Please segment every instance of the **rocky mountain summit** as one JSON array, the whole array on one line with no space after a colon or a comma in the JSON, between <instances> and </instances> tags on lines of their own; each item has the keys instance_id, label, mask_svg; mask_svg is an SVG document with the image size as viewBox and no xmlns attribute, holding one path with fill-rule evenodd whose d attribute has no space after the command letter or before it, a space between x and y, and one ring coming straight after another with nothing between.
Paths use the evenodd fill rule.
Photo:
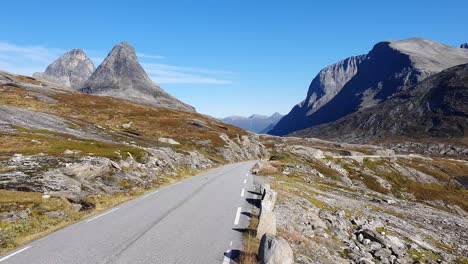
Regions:
<instances>
[{"instance_id":1,"label":"rocky mountain summit","mask_svg":"<svg viewBox=\"0 0 468 264\"><path fill-rule=\"evenodd\" d=\"M458 140L463 142L466 137L466 132L468 128L468 64L462 64L448 69L429 77L402 93L378 105L358 111L333 122L293 133L298 136L315 137L319 136L323 138L356 142L367 142L371 140L383 140L397 136L412 138L434 138Z\"/></svg>"},{"instance_id":2,"label":"rocky mountain summit","mask_svg":"<svg viewBox=\"0 0 468 264\"><path fill-rule=\"evenodd\" d=\"M93 63L88 57L83 50L79 49L73 49L60 57L46 68L45 72L41 73L35 73L33 76L55 83L64 88L69 88L73 90L77 90L81 88L95 70L95 67Z\"/></svg>"},{"instance_id":3,"label":"rocky mountain summit","mask_svg":"<svg viewBox=\"0 0 468 264\"><path fill-rule=\"evenodd\" d=\"M307 128L334 121L344 116L362 109L374 106L391 98L399 92L405 91L417 83L434 74L451 67L462 64L468 63L468 50L451 47L430 40L418 38L412 38L403 40L379 42L368 54L349 58L323 69L311 83L306 100L295 106L269 133L275 135L284 135Z\"/></svg>"},{"instance_id":4,"label":"rocky mountain summit","mask_svg":"<svg viewBox=\"0 0 468 264\"><path fill-rule=\"evenodd\" d=\"M176 109L192 112L196 112L193 107L184 103L167 93L160 87L152 81L139 63L134 48L124 41L114 47L103 62L96 69L92 62L81 49L75 49L66 53L47 67L45 73L35 73L34 76L55 84L61 88L70 88L75 91L91 94L114 97L140 104Z\"/></svg>"},{"instance_id":5,"label":"rocky mountain summit","mask_svg":"<svg viewBox=\"0 0 468 264\"><path fill-rule=\"evenodd\" d=\"M229 124L234 125L252 132L259 133L264 133L268 132L271 128L275 126L283 116L277 112L270 116L268 116L255 114L248 117L236 116L229 116L220 120Z\"/></svg>"},{"instance_id":6,"label":"rocky mountain summit","mask_svg":"<svg viewBox=\"0 0 468 264\"><path fill-rule=\"evenodd\" d=\"M193 112L194 108L180 101L174 97L168 94L150 79L138 61L134 48L124 41L114 47L103 62L89 78L80 90L85 93L109 96L128 100L132 102L168 108L180 109Z\"/></svg>"}]
</instances>

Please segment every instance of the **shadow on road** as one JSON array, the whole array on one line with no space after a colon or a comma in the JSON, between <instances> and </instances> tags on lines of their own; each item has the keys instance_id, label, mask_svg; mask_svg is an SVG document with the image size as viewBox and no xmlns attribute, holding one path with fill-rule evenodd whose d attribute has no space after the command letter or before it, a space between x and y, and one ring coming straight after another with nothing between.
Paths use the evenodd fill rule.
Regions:
<instances>
[{"instance_id":1,"label":"shadow on road","mask_svg":"<svg viewBox=\"0 0 468 264\"><path fill-rule=\"evenodd\" d=\"M242 212L241 214L246 216L250 218L252 217L252 213L248 212Z\"/></svg>"},{"instance_id":2,"label":"shadow on road","mask_svg":"<svg viewBox=\"0 0 468 264\"><path fill-rule=\"evenodd\" d=\"M261 199L259 199L247 198L246 201L250 204L256 207L256 208L260 208L261 203Z\"/></svg>"},{"instance_id":3,"label":"shadow on road","mask_svg":"<svg viewBox=\"0 0 468 264\"><path fill-rule=\"evenodd\" d=\"M247 192L255 195L261 196L261 193L259 192L253 191L249 191Z\"/></svg>"},{"instance_id":4,"label":"shadow on road","mask_svg":"<svg viewBox=\"0 0 468 264\"><path fill-rule=\"evenodd\" d=\"M224 256L228 258L232 261L236 261L236 262L240 260L240 255L241 251L236 249L232 249L234 250L230 250L229 252L225 252L224 255Z\"/></svg>"},{"instance_id":5,"label":"shadow on road","mask_svg":"<svg viewBox=\"0 0 468 264\"><path fill-rule=\"evenodd\" d=\"M256 231L255 229L245 228L233 228L233 230L241 233L244 234L250 235L254 237L256 236Z\"/></svg>"}]
</instances>

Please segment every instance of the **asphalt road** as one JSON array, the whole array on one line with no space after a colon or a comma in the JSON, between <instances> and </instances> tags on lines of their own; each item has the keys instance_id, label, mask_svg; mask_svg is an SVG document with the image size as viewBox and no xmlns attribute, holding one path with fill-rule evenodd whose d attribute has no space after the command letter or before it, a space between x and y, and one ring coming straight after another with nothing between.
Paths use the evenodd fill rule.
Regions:
<instances>
[{"instance_id":1,"label":"asphalt road","mask_svg":"<svg viewBox=\"0 0 468 264\"><path fill-rule=\"evenodd\" d=\"M0 257L0 263L24 264L123 263L160 263L167 264L178 263L199 264L222 263L235 263L229 259L241 248L242 234L239 230L248 226L251 207L247 199L253 197L253 179L249 172L255 162L244 162L229 165L207 172L147 194L51 234Z\"/></svg>"}]
</instances>

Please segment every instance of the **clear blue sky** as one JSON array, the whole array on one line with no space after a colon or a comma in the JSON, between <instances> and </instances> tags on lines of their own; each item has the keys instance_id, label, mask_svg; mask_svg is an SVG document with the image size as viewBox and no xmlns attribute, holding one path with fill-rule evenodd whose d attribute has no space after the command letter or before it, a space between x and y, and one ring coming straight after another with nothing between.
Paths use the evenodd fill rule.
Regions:
<instances>
[{"instance_id":1,"label":"clear blue sky","mask_svg":"<svg viewBox=\"0 0 468 264\"><path fill-rule=\"evenodd\" d=\"M61 52L78 47L82 48L98 63L116 43L124 40L135 46L141 61L151 76L167 91L197 108L199 112L219 117L230 115L271 114L276 111L285 114L297 103L304 99L309 83L320 69L348 56L366 53L378 41L390 39L401 39L415 36L428 38L455 46L468 41L467 17L468 1L421 1L417 0L391 1L272 1L233 0L163 1L17 1L2 2L2 22L0 26L0 69L25 73L41 70Z\"/></svg>"}]
</instances>

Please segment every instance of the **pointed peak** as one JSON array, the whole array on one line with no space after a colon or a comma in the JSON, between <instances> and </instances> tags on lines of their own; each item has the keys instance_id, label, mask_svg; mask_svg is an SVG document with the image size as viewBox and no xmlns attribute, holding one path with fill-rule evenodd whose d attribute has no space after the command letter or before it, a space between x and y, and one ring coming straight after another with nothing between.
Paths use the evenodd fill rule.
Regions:
<instances>
[{"instance_id":1,"label":"pointed peak","mask_svg":"<svg viewBox=\"0 0 468 264\"><path fill-rule=\"evenodd\" d=\"M71 50L67 52L65 53L67 54L84 54L85 56L85 53L82 49L78 48L76 48Z\"/></svg>"},{"instance_id":2,"label":"pointed peak","mask_svg":"<svg viewBox=\"0 0 468 264\"><path fill-rule=\"evenodd\" d=\"M137 60L136 57L136 52L133 46L124 41L123 41L114 46L110 52L109 51L108 57L120 56L125 57L130 56L135 57L135 60Z\"/></svg>"},{"instance_id":3,"label":"pointed peak","mask_svg":"<svg viewBox=\"0 0 468 264\"><path fill-rule=\"evenodd\" d=\"M119 43L113 47L113 51L115 49L130 49L134 51L135 50L133 46L131 46L128 42L124 41L123 41Z\"/></svg>"}]
</instances>

